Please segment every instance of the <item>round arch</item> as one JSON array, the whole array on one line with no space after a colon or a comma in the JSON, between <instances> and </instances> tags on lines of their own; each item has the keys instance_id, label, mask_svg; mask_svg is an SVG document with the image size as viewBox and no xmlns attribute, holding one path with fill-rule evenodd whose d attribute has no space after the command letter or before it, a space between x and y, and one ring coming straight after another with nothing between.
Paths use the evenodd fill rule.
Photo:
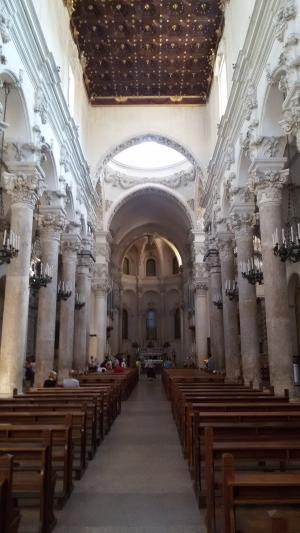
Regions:
<instances>
[{"instance_id":1,"label":"round arch","mask_svg":"<svg viewBox=\"0 0 300 533\"><path fill-rule=\"evenodd\" d=\"M11 88L7 98L5 122L9 125L5 131L6 140L21 143L29 143L33 141L33 134L31 126L25 97L22 88L16 75L8 69L2 71L0 75L0 80L3 84L3 86L0 90L0 102L3 108L5 104L5 84L9 85Z\"/></svg>"},{"instance_id":2,"label":"round arch","mask_svg":"<svg viewBox=\"0 0 300 533\"><path fill-rule=\"evenodd\" d=\"M182 154L193 166L195 168L197 177L201 180L202 184L205 182L204 175L200 164L190 150L189 150L179 142L169 137L152 133L147 133L128 138L106 152L101 158L95 169L93 182L95 187L101 178L105 166L119 153L135 145L145 142L155 142L171 148Z\"/></svg>"}]
</instances>

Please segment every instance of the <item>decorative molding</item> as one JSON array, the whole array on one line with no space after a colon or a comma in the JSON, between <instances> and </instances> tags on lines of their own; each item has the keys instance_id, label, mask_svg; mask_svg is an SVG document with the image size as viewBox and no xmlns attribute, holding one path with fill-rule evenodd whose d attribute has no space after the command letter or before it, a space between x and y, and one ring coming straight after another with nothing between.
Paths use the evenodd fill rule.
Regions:
<instances>
[{"instance_id":1,"label":"decorative molding","mask_svg":"<svg viewBox=\"0 0 300 533\"><path fill-rule=\"evenodd\" d=\"M230 170L231 165L233 165L235 161L234 150L234 146L232 143L228 143L225 154L224 161L226 170Z\"/></svg>"},{"instance_id":2,"label":"decorative molding","mask_svg":"<svg viewBox=\"0 0 300 533\"><path fill-rule=\"evenodd\" d=\"M43 232L50 233L59 233L63 232L66 226L66 220L64 215L60 212L56 212L52 211L42 213L39 218L39 225L41 229L41 235Z\"/></svg>"},{"instance_id":3,"label":"decorative molding","mask_svg":"<svg viewBox=\"0 0 300 533\"><path fill-rule=\"evenodd\" d=\"M43 125L47 123L48 119L48 103L42 88L41 84L36 87L35 91L34 112L40 115L41 121Z\"/></svg>"},{"instance_id":4,"label":"decorative molding","mask_svg":"<svg viewBox=\"0 0 300 533\"><path fill-rule=\"evenodd\" d=\"M258 107L257 95L257 91L255 86L253 82L250 81L247 88L244 105L245 115L246 120L248 121L251 119L252 111Z\"/></svg>"},{"instance_id":5,"label":"decorative molding","mask_svg":"<svg viewBox=\"0 0 300 533\"><path fill-rule=\"evenodd\" d=\"M286 29L289 21L296 18L297 12L296 4L294 0L287 0L287 5L280 8L277 13L274 23L275 29L275 34L278 41L283 42Z\"/></svg>"},{"instance_id":6,"label":"decorative molding","mask_svg":"<svg viewBox=\"0 0 300 533\"><path fill-rule=\"evenodd\" d=\"M28 205L33 209L38 199L43 193L45 187L43 177L39 169L33 167L30 169L21 168L14 173L4 172L2 177L4 186L5 189L12 198L12 203L23 203Z\"/></svg>"},{"instance_id":7,"label":"decorative molding","mask_svg":"<svg viewBox=\"0 0 300 533\"><path fill-rule=\"evenodd\" d=\"M104 181L114 187L118 187L122 189L128 189L133 187L140 183L156 183L168 186L168 187L176 189L176 188L185 187L190 183L195 182L196 177L196 173L194 168L188 171L182 171L175 173L170 176L162 178L163 177L157 178L151 177L151 178L143 176L135 178L130 177L126 174L120 172L114 171L110 168L106 167L104 171Z\"/></svg>"},{"instance_id":8,"label":"decorative molding","mask_svg":"<svg viewBox=\"0 0 300 533\"><path fill-rule=\"evenodd\" d=\"M270 169L264 171L254 166L253 170L251 171L250 184L251 189L257 194L258 204L260 205L268 203L273 203L277 204L282 202L282 190L288 179L289 169L283 170L274 170Z\"/></svg>"},{"instance_id":9,"label":"decorative molding","mask_svg":"<svg viewBox=\"0 0 300 533\"><path fill-rule=\"evenodd\" d=\"M247 212L242 212L236 211L231 214L231 225L235 235L236 240L241 239L252 239L253 237L254 226L256 221L254 211L253 213Z\"/></svg>"}]
</instances>

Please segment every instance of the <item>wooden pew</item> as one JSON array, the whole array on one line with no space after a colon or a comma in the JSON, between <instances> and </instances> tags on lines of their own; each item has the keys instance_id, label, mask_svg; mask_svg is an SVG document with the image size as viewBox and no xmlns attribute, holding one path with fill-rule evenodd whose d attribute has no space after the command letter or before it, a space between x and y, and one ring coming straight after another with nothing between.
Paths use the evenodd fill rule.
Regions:
<instances>
[{"instance_id":1,"label":"wooden pew","mask_svg":"<svg viewBox=\"0 0 300 533\"><path fill-rule=\"evenodd\" d=\"M71 421L72 433L72 443L74 452L73 457L73 470L75 473L77 479L81 479L87 465L86 456L86 413L83 411L78 411L66 413L62 413L50 411L35 411L5 412L0 410L0 423L8 424L27 425L66 425L66 416L69 415Z\"/></svg>"},{"instance_id":2,"label":"wooden pew","mask_svg":"<svg viewBox=\"0 0 300 533\"><path fill-rule=\"evenodd\" d=\"M223 499L224 533L238 533L236 525L236 512L239 507L266 506L272 509L276 506L300 506L300 473L236 473L234 466L234 458L232 454L226 453L222 457L223 481ZM276 528L277 533L288 533L288 529L287 522L283 519L280 520L271 518L270 520L273 524L272 531L275 532L275 525L276 521L280 522L280 529Z\"/></svg>"},{"instance_id":3,"label":"wooden pew","mask_svg":"<svg viewBox=\"0 0 300 533\"><path fill-rule=\"evenodd\" d=\"M73 465L73 458L72 437L71 418L67 415L65 425L28 425L0 424L0 443L7 442L17 445L35 443L42 444L45 432L50 432L52 445L52 465L57 475L57 480L62 480L61 487L56 482L55 496L60 508L70 496L73 489L72 471Z\"/></svg>"},{"instance_id":4,"label":"wooden pew","mask_svg":"<svg viewBox=\"0 0 300 533\"><path fill-rule=\"evenodd\" d=\"M0 457L0 529L1 533L17 533L20 521L20 513L18 508L14 506L12 495L12 473L13 457L10 455L4 455Z\"/></svg>"},{"instance_id":5,"label":"wooden pew","mask_svg":"<svg viewBox=\"0 0 300 533\"><path fill-rule=\"evenodd\" d=\"M0 411L10 411L15 412L35 410L36 411L52 411L66 414L69 412L74 412L78 410L86 411L86 449L88 458L91 459L94 457L97 447L97 414L96 401L88 396L84 398L70 400L69 397L57 397L53 398L48 396L43 398L38 397L32 398L27 398L27 394L26 396L14 398L13 400L0 400Z\"/></svg>"},{"instance_id":6,"label":"wooden pew","mask_svg":"<svg viewBox=\"0 0 300 533\"><path fill-rule=\"evenodd\" d=\"M207 513L206 517L207 529L207 533L213 533L215 530L215 512L216 506L215 499L216 497L215 490L218 485L214 474L215 470L216 462L221 460L223 453L230 453L234 456L235 460L252 462L251 468L253 468L253 463L270 459L278 463L278 470L285 469L288 464L297 459L298 461L298 469L300 469L299 458L300 460L300 443L298 439L281 441L281 440L266 441L230 442L214 442L212 428L206 428L205 433L204 453L205 471L205 489Z\"/></svg>"},{"instance_id":7,"label":"wooden pew","mask_svg":"<svg viewBox=\"0 0 300 533\"><path fill-rule=\"evenodd\" d=\"M27 446L23 445L15 445L12 443L0 443L0 456L8 454L13 455L12 495L22 509L24 499L33 502L38 499L39 503L39 525L38 529L39 533L50 533L56 525L56 519L53 512L55 479L55 475L52 469L51 454L51 436L49 432L45 432L42 446L31 444Z\"/></svg>"}]
</instances>

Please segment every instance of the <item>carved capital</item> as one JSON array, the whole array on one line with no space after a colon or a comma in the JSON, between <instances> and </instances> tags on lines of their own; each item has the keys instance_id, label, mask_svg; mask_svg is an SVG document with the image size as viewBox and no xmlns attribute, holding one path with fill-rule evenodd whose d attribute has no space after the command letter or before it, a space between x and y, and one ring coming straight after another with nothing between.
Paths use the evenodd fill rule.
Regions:
<instances>
[{"instance_id":1,"label":"carved capital","mask_svg":"<svg viewBox=\"0 0 300 533\"><path fill-rule=\"evenodd\" d=\"M41 234L51 234L51 233L60 235L61 232L65 230L66 221L65 217L61 211L53 210L49 211L45 211L42 207L41 209L42 212L39 218L39 225L41 230Z\"/></svg>"},{"instance_id":2,"label":"carved capital","mask_svg":"<svg viewBox=\"0 0 300 533\"><path fill-rule=\"evenodd\" d=\"M23 171L21 169L12 174L8 172L3 172L3 179L4 187L12 199L12 203L23 203L29 205L33 210L38 198L42 195L44 188L44 183L43 176L39 169L33 167L30 172L29 169Z\"/></svg>"},{"instance_id":3,"label":"carved capital","mask_svg":"<svg viewBox=\"0 0 300 533\"><path fill-rule=\"evenodd\" d=\"M193 282L193 287L197 295L201 296L206 297L206 296L208 289L208 284L207 282L195 279Z\"/></svg>"},{"instance_id":4,"label":"carved capital","mask_svg":"<svg viewBox=\"0 0 300 533\"><path fill-rule=\"evenodd\" d=\"M64 233L62 236L61 249L62 247L63 260L67 260L69 259L74 260L74 255L76 258L76 255L80 249L80 239L78 235L69 233Z\"/></svg>"},{"instance_id":5,"label":"carved capital","mask_svg":"<svg viewBox=\"0 0 300 533\"><path fill-rule=\"evenodd\" d=\"M282 137L261 137L254 140L250 141L250 156L252 161L257 160L273 159L274 160L283 158L285 148L286 144L286 139L283 135Z\"/></svg>"},{"instance_id":6,"label":"carved capital","mask_svg":"<svg viewBox=\"0 0 300 533\"><path fill-rule=\"evenodd\" d=\"M218 236L218 246L221 263L229 260L233 260L234 255L233 254L233 239L234 235L232 234L221 234L219 235Z\"/></svg>"},{"instance_id":7,"label":"carved capital","mask_svg":"<svg viewBox=\"0 0 300 533\"><path fill-rule=\"evenodd\" d=\"M251 192L248 186L243 186L245 187L236 187L232 188L232 204L235 205L246 205L253 204L253 208L254 206L254 196L253 192Z\"/></svg>"},{"instance_id":8,"label":"carved capital","mask_svg":"<svg viewBox=\"0 0 300 533\"><path fill-rule=\"evenodd\" d=\"M234 231L236 240L243 239L251 239L252 241L253 235L253 230L255 222L255 217L254 213L244 212L233 212L231 216L231 223L233 231Z\"/></svg>"},{"instance_id":9,"label":"carved capital","mask_svg":"<svg viewBox=\"0 0 300 533\"><path fill-rule=\"evenodd\" d=\"M100 296L102 297L106 296L107 293L110 287L109 280L106 278L96 278L98 277L94 278L92 285L92 287L96 294L96 296Z\"/></svg>"},{"instance_id":10,"label":"carved capital","mask_svg":"<svg viewBox=\"0 0 300 533\"><path fill-rule=\"evenodd\" d=\"M268 203L272 203L276 204L281 203L282 199L282 190L288 179L288 174L289 170L268 169L264 170L260 164L259 167L254 167L250 175L250 185L253 191L257 194L258 204L260 205Z\"/></svg>"}]
</instances>

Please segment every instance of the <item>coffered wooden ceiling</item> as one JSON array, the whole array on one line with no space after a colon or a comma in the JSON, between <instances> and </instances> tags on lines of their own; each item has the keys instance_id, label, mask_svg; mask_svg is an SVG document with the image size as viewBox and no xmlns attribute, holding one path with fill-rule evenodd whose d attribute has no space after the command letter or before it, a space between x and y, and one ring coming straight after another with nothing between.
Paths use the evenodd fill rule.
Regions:
<instances>
[{"instance_id":1,"label":"coffered wooden ceiling","mask_svg":"<svg viewBox=\"0 0 300 533\"><path fill-rule=\"evenodd\" d=\"M79 52L82 66L85 85L91 104L98 105L158 104L195 103L205 104L209 95L216 52L222 32L224 20L224 0L64 0L69 10L71 31Z\"/></svg>"}]
</instances>

